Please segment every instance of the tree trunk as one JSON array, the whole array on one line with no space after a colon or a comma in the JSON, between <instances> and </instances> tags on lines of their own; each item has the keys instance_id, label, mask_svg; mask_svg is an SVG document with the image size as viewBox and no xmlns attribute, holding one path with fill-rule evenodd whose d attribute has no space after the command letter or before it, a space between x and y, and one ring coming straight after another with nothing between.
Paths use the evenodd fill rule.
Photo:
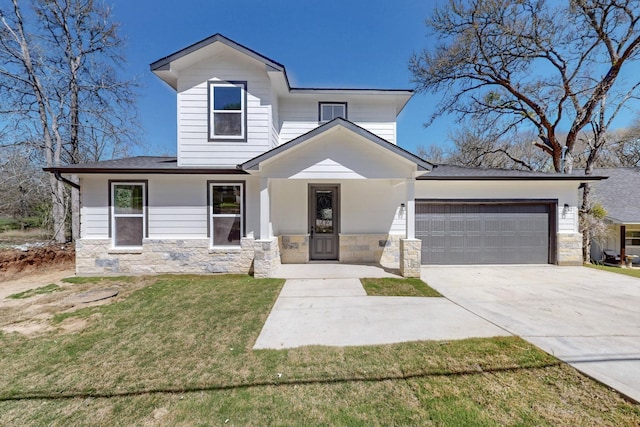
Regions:
<instances>
[{"instance_id":1,"label":"tree trunk","mask_svg":"<svg viewBox=\"0 0 640 427\"><path fill-rule=\"evenodd\" d=\"M591 259L590 255L591 249L591 237L589 231L584 229L584 227L580 227L580 231L582 232L583 243L582 248L583 258L583 262L589 264L591 263ZM583 194L582 203L580 211L580 215L587 215L590 208L590 192L591 188L590 183L584 183L583 186Z\"/></svg>"}]
</instances>

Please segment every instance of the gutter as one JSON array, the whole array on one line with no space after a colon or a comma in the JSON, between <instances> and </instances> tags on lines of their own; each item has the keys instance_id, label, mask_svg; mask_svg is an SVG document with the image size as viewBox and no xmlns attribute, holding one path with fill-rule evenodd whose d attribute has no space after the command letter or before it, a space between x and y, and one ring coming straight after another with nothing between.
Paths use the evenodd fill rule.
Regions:
<instances>
[{"instance_id":1,"label":"gutter","mask_svg":"<svg viewBox=\"0 0 640 427\"><path fill-rule=\"evenodd\" d=\"M55 170L54 174L55 178L59 181L69 185L76 189L77 189L79 192L81 188L80 185L66 178L61 175L61 172Z\"/></svg>"}]
</instances>

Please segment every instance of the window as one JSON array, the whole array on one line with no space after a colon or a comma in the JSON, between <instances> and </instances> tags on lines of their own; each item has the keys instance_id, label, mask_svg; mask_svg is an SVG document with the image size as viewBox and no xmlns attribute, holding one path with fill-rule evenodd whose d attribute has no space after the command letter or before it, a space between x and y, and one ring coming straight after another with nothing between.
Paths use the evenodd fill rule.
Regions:
<instances>
[{"instance_id":1,"label":"window","mask_svg":"<svg viewBox=\"0 0 640 427\"><path fill-rule=\"evenodd\" d=\"M319 122L327 122L339 117L347 120L347 103L329 103L319 102Z\"/></svg>"},{"instance_id":2,"label":"window","mask_svg":"<svg viewBox=\"0 0 640 427\"><path fill-rule=\"evenodd\" d=\"M640 246L640 231L628 230L625 233L625 246Z\"/></svg>"},{"instance_id":3,"label":"window","mask_svg":"<svg viewBox=\"0 0 640 427\"><path fill-rule=\"evenodd\" d=\"M209 140L229 140L246 141L246 82L219 82L209 82Z\"/></svg>"},{"instance_id":4,"label":"window","mask_svg":"<svg viewBox=\"0 0 640 427\"><path fill-rule=\"evenodd\" d=\"M146 234L146 182L110 182L111 206L110 231L114 247L141 247L143 238Z\"/></svg>"},{"instance_id":5,"label":"window","mask_svg":"<svg viewBox=\"0 0 640 427\"><path fill-rule=\"evenodd\" d=\"M244 233L244 183L218 182L210 182L209 196L210 216L210 237L212 246L239 246Z\"/></svg>"}]
</instances>

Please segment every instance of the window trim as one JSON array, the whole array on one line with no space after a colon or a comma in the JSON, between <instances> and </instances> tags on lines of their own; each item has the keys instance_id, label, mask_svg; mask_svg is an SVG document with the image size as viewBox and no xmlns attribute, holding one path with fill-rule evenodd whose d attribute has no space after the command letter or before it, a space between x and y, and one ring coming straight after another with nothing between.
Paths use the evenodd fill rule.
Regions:
<instances>
[{"instance_id":1,"label":"window trim","mask_svg":"<svg viewBox=\"0 0 640 427\"><path fill-rule=\"evenodd\" d=\"M241 226L240 235L240 240L246 236L246 211L245 207L246 203L246 181L207 180L207 236L210 248L214 249L219 248L238 248L242 245L214 245L213 226L213 218L214 220L212 197L212 190L214 186L226 186L235 185L240 187L241 191L241 198L240 215L223 214L217 214L221 217L239 217Z\"/></svg>"},{"instance_id":2,"label":"window trim","mask_svg":"<svg viewBox=\"0 0 640 427\"><path fill-rule=\"evenodd\" d=\"M208 142L247 142L247 132L248 134L247 123L247 81L237 81L209 80L207 87L207 92L208 138ZM226 135L216 136L213 134L214 130L214 116L215 112L213 107L214 103L214 97L213 95L215 87L240 87L242 92L241 98L242 106L241 113L242 117L241 122L242 131L240 136Z\"/></svg>"},{"instance_id":3,"label":"window trim","mask_svg":"<svg viewBox=\"0 0 640 427\"><path fill-rule=\"evenodd\" d=\"M334 106L339 105L344 107L344 119L348 121L348 103L346 102L319 102L318 105L318 122L321 123L326 123L330 121L331 120L324 120L322 116L322 107L326 105L329 105Z\"/></svg>"},{"instance_id":4,"label":"window trim","mask_svg":"<svg viewBox=\"0 0 640 427\"><path fill-rule=\"evenodd\" d=\"M640 230L638 229L627 229L629 228L625 229L625 246L640 246ZM638 244L634 244L633 241L638 241Z\"/></svg>"},{"instance_id":5,"label":"window trim","mask_svg":"<svg viewBox=\"0 0 640 427\"><path fill-rule=\"evenodd\" d=\"M114 229L115 217L115 210L113 197L114 193L114 185L143 185L143 212L142 216L143 220L143 239L148 238L149 234L148 207L148 180L108 180L108 204L109 208L108 223L108 236L111 241L111 245L113 249L123 249L140 248L143 246L117 246L115 240L115 233Z\"/></svg>"}]
</instances>

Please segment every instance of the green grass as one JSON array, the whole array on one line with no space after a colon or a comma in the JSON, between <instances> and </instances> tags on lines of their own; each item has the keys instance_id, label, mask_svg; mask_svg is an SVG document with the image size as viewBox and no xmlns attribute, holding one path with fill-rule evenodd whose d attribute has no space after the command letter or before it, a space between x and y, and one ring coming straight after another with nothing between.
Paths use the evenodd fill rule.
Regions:
<instances>
[{"instance_id":1,"label":"green grass","mask_svg":"<svg viewBox=\"0 0 640 427\"><path fill-rule=\"evenodd\" d=\"M405 296L428 297L442 297L442 295L434 289L430 287L424 282L417 278L362 278L361 282L367 294L373 296Z\"/></svg>"},{"instance_id":2,"label":"green grass","mask_svg":"<svg viewBox=\"0 0 640 427\"><path fill-rule=\"evenodd\" d=\"M596 269L625 275L633 277L640 278L640 269L633 269L607 266L594 264L585 264L587 267Z\"/></svg>"},{"instance_id":3,"label":"green grass","mask_svg":"<svg viewBox=\"0 0 640 427\"><path fill-rule=\"evenodd\" d=\"M87 277L75 276L62 279L62 282L66 283L75 284L100 283L107 282L122 282L129 283L133 282L139 279L133 276L105 276Z\"/></svg>"},{"instance_id":4,"label":"green grass","mask_svg":"<svg viewBox=\"0 0 640 427\"><path fill-rule=\"evenodd\" d=\"M32 289L27 290L23 292L18 293L9 295L7 298L16 299L24 299L32 297L38 295L53 293L61 290L61 287L55 284L50 284L43 287Z\"/></svg>"},{"instance_id":5,"label":"green grass","mask_svg":"<svg viewBox=\"0 0 640 427\"><path fill-rule=\"evenodd\" d=\"M281 280L233 276L161 276L156 279L138 278L151 283L117 302L74 312L91 323L77 335L54 332L31 338L15 334L0 334L0 412L3 425L156 425L179 426L206 425L488 425L568 425L638 425L640 408L517 337L338 348L314 346L285 350L251 350L282 285Z\"/></svg>"}]
</instances>

